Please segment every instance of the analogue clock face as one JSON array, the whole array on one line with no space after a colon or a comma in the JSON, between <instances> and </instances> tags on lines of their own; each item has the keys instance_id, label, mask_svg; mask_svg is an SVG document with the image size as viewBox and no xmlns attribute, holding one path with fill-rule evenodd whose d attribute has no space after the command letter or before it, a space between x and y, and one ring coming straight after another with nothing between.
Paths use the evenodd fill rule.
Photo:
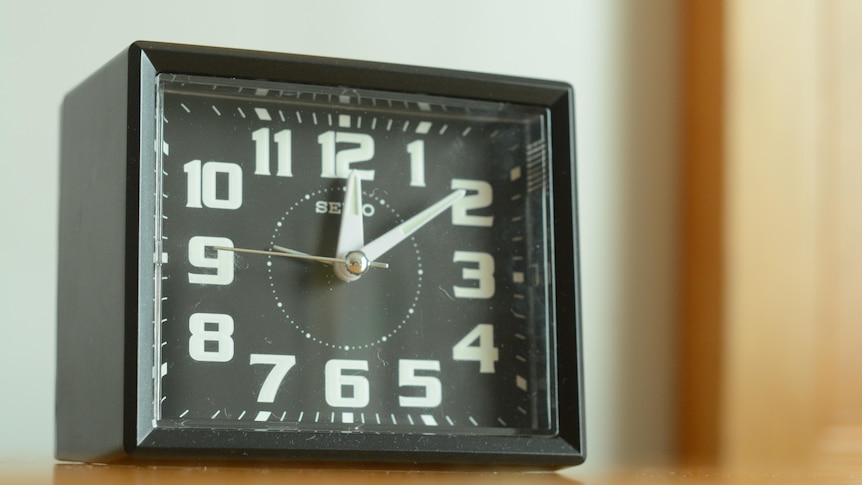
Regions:
<instances>
[{"instance_id":1,"label":"analogue clock face","mask_svg":"<svg viewBox=\"0 0 862 485\"><path fill-rule=\"evenodd\" d=\"M556 426L553 322L553 267L550 251L548 114L544 110L519 106L383 92L160 74L158 78L156 258L156 377L154 409L158 427L185 427L430 434L555 434Z\"/></svg>"}]
</instances>

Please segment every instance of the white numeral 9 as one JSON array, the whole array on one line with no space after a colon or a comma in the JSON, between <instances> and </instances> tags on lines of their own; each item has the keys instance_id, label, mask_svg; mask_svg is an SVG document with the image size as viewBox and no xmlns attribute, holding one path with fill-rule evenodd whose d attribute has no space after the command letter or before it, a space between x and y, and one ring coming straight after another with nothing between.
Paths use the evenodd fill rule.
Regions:
<instances>
[{"instance_id":1,"label":"white numeral 9","mask_svg":"<svg viewBox=\"0 0 862 485\"><path fill-rule=\"evenodd\" d=\"M232 337L234 330L234 322L231 315L210 313L195 313L189 317L189 330L191 334L189 341L189 355L193 360L208 362L229 362L234 356L234 342ZM206 328L209 323L211 328Z\"/></svg>"},{"instance_id":2,"label":"white numeral 9","mask_svg":"<svg viewBox=\"0 0 862 485\"><path fill-rule=\"evenodd\" d=\"M231 239L220 237L193 236L188 243L189 261L194 267L208 269L216 269L215 273L188 273L189 283L197 284L228 285L234 281L234 253L230 251L215 251L215 257L208 257L206 253L207 247L221 246L228 247L234 247Z\"/></svg>"},{"instance_id":3,"label":"white numeral 9","mask_svg":"<svg viewBox=\"0 0 862 485\"><path fill-rule=\"evenodd\" d=\"M327 362L324 369L325 379L325 399L328 405L334 407L340 407L359 408L367 406L370 400L369 381L364 375L348 374L344 371L368 371L368 361L334 359ZM350 393L345 393L345 388L350 389Z\"/></svg>"}]
</instances>

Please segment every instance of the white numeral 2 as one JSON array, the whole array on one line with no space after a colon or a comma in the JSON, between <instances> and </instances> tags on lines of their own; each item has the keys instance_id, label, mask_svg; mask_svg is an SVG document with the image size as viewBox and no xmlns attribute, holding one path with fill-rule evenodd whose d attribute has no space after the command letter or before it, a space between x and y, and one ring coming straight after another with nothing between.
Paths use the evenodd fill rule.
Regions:
<instances>
[{"instance_id":1,"label":"white numeral 2","mask_svg":"<svg viewBox=\"0 0 862 485\"><path fill-rule=\"evenodd\" d=\"M482 216L467 213L471 210L486 208L491 206L493 202L493 190L491 185L487 182L479 180L459 179L452 179L451 186L452 190L462 189L467 190L468 194L456 202L452 207L452 223L455 225L489 227L493 225L493 216Z\"/></svg>"}]
</instances>

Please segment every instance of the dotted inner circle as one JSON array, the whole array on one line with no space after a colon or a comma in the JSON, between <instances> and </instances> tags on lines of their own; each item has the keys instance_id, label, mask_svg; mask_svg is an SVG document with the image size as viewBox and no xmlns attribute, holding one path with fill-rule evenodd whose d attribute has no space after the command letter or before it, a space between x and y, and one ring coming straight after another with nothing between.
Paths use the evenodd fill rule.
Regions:
<instances>
[{"instance_id":1,"label":"dotted inner circle","mask_svg":"<svg viewBox=\"0 0 862 485\"><path fill-rule=\"evenodd\" d=\"M423 273L421 256L415 239L412 235L409 239L416 254L415 260L417 265L417 288L416 293L406 314L396 327L387 334L382 336L376 340L368 343L356 345L338 345L321 339L299 325L287 311L284 304L280 299L275 288L272 266L272 256L267 257L267 269L270 286L278 308L284 315L288 322L307 339L330 348L345 350L358 349L367 349L387 341L401 329L415 312L421 291ZM339 188L325 188L306 194L293 203L277 222L270 244L271 246L277 244L279 233L285 222L292 212L315 197L322 195L328 192L344 192L346 187ZM373 194L363 193L363 197L375 200L379 205L388 209L394 215L396 224L402 221L400 214L393 209L385 200L377 197Z\"/></svg>"}]
</instances>

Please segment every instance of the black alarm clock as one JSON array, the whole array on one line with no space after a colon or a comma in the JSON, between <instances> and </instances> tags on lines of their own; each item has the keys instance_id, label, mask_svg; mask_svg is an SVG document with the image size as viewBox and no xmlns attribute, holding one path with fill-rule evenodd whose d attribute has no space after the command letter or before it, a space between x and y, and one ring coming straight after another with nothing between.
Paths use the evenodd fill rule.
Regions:
<instances>
[{"instance_id":1,"label":"black alarm clock","mask_svg":"<svg viewBox=\"0 0 862 485\"><path fill-rule=\"evenodd\" d=\"M228 49L137 42L67 95L62 110L56 429L58 459L94 462L219 459L440 464L494 464L554 467L580 464L585 458L577 242L573 90L564 83L416 67Z\"/></svg>"}]
</instances>

